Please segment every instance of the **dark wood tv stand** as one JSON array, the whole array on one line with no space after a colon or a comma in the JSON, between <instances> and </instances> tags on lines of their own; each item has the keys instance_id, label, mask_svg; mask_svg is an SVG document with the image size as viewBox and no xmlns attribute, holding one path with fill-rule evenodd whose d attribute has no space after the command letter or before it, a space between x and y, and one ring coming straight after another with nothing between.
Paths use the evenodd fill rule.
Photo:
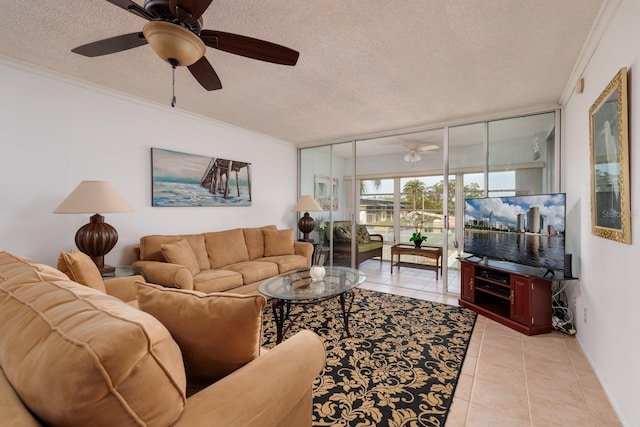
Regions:
<instances>
[{"instance_id":1,"label":"dark wood tv stand","mask_svg":"<svg viewBox=\"0 0 640 427\"><path fill-rule=\"evenodd\" d=\"M474 258L477 262L467 259L460 259L461 285L461 295L459 301L460 306L471 309L484 316L527 335L534 335L552 332L552 281L567 280L557 275L542 276L545 272L535 268L502 261L482 260L478 258Z\"/></svg>"}]
</instances>

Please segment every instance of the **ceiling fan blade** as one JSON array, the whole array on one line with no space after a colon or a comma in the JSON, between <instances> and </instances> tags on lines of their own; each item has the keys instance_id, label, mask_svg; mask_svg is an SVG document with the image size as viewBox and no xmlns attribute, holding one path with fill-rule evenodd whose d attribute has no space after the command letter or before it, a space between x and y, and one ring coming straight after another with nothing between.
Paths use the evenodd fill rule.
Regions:
<instances>
[{"instance_id":1,"label":"ceiling fan blade","mask_svg":"<svg viewBox=\"0 0 640 427\"><path fill-rule=\"evenodd\" d=\"M196 80L208 91L222 89L221 81L207 58L203 56L197 62L187 67Z\"/></svg>"},{"instance_id":2,"label":"ceiling fan blade","mask_svg":"<svg viewBox=\"0 0 640 427\"><path fill-rule=\"evenodd\" d=\"M107 0L108 2L113 4L134 14L148 20L153 20L154 16L150 14L147 10L135 3L130 0Z\"/></svg>"},{"instance_id":3,"label":"ceiling fan blade","mask_svg":"<svg viewBox=\"0 0 640 427\"><path fill-rule=\"evenodd\" d=\"M434 144L430 144L430 145L423 146L419 146L417 149L418 152L426 152L435 150L439 149L439 146Z\"/></svg>"},{"instance_id":4,"label":"ceiling fan blade","mask_svg":"<svg viewBox=\"0 0 640 427\"><path fill-rule=\"evenodd\" d=\"M249 37L236 34L210 30L201 30L200 37L207 46L227 52L255 59L273 63L292 66L296 64L299 56L299 52L281 45Z\"/></svg>"},{"instance_id":5,"label":"ceiling fan blade","mask_svg":"<svg viewBox=\"0 0 640 427\"><path fill-rule=\"evenodd\" d=\"M70 51L88 57L95 57L114 53L145 45L147 42L142 32L136 32L105 39L90 43L75 48Z\"/></svg>"},{"instance_id":6,"label":"ceiling fan blade","mask_svg":"<svg viewBox=\"0 0 640 427\"><path fill-rule=\"evenodd\" d=\"M170 0L169 4L170 6L170 11L182 22L189 24L195 23L199 19L209 6L213 0Z\"/></svg>"}]
</instances>

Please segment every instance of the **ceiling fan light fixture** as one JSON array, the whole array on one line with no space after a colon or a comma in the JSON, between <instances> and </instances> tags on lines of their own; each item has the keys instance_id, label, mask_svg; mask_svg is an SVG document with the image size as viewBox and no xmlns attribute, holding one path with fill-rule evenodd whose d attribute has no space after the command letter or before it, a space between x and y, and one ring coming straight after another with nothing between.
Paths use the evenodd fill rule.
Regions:
<instances>
[{"instance_id":1,"label":"ceiling fan light fixture","mask_svg":"<svg viewBox=\"0 0 640 427\"><path fill-rule=\"evenodd\" d=\"M418 153L415 151L411 151L404 156L404 160L407 162L411 162L409 163L414 164L419 161L423 159L422 158L419 153Z\"/></svg>"},{"instance_id":2,"label":"ceiling fan light fixture","mask_svg":"<svg viewBox=\"0 0 640 427\"><path fill-rule=\"evenodd\" d=\"M156 54L165 61L171 63L174 61L178 63L177 65L187 67L193 64L203 57L206 51L206 48L203 42L198 36L187 29L178 25L162 21L152 21L143 26L143 33L145 38Z\"/></svg>"}]
</instances>

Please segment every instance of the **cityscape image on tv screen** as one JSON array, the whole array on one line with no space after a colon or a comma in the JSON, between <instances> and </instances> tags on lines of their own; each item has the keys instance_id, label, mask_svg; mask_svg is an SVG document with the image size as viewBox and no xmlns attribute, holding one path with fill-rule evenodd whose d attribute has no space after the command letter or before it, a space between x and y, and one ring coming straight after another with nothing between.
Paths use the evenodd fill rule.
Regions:
<instances>
[{"instance_id":1,"label":"cityscape image on tv screen","mask_svg":"<svg viewBox=\"0 0 640 427\"><path fill-rule=\"evenodd\" d=\"M564 270L565 238L565 193L541 195L494 197L465 200L465 227L464 252L478 256L482 256L555 270Z\"/></svg>"}]
</instances>

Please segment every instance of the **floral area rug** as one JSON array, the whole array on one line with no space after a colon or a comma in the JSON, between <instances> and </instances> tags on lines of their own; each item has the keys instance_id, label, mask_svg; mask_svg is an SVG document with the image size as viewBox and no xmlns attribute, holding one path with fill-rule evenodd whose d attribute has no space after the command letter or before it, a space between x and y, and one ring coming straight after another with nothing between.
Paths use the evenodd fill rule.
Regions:
<instances>
[{"instance_id":1,"label":"floral area rug","mask_svg":"<svg viewBox=\"0 0 640 427\"><path fill-rule=\"evenodd\" d=\"M302 311L285 338L304 328L314 331L321 337L325 345L327 360L324 370L314 383L314 401L313 426L347 426L351 427L374 426L444 426L476 318L476 313L463 308L361 289L357 289L349 321L351 337L345 337L338 297L317 305L292 308L292 317ZM275 325L271 306L268 304L264 318L264 347L273 347L275 340Z\"/></svg>"}]
</instances>

